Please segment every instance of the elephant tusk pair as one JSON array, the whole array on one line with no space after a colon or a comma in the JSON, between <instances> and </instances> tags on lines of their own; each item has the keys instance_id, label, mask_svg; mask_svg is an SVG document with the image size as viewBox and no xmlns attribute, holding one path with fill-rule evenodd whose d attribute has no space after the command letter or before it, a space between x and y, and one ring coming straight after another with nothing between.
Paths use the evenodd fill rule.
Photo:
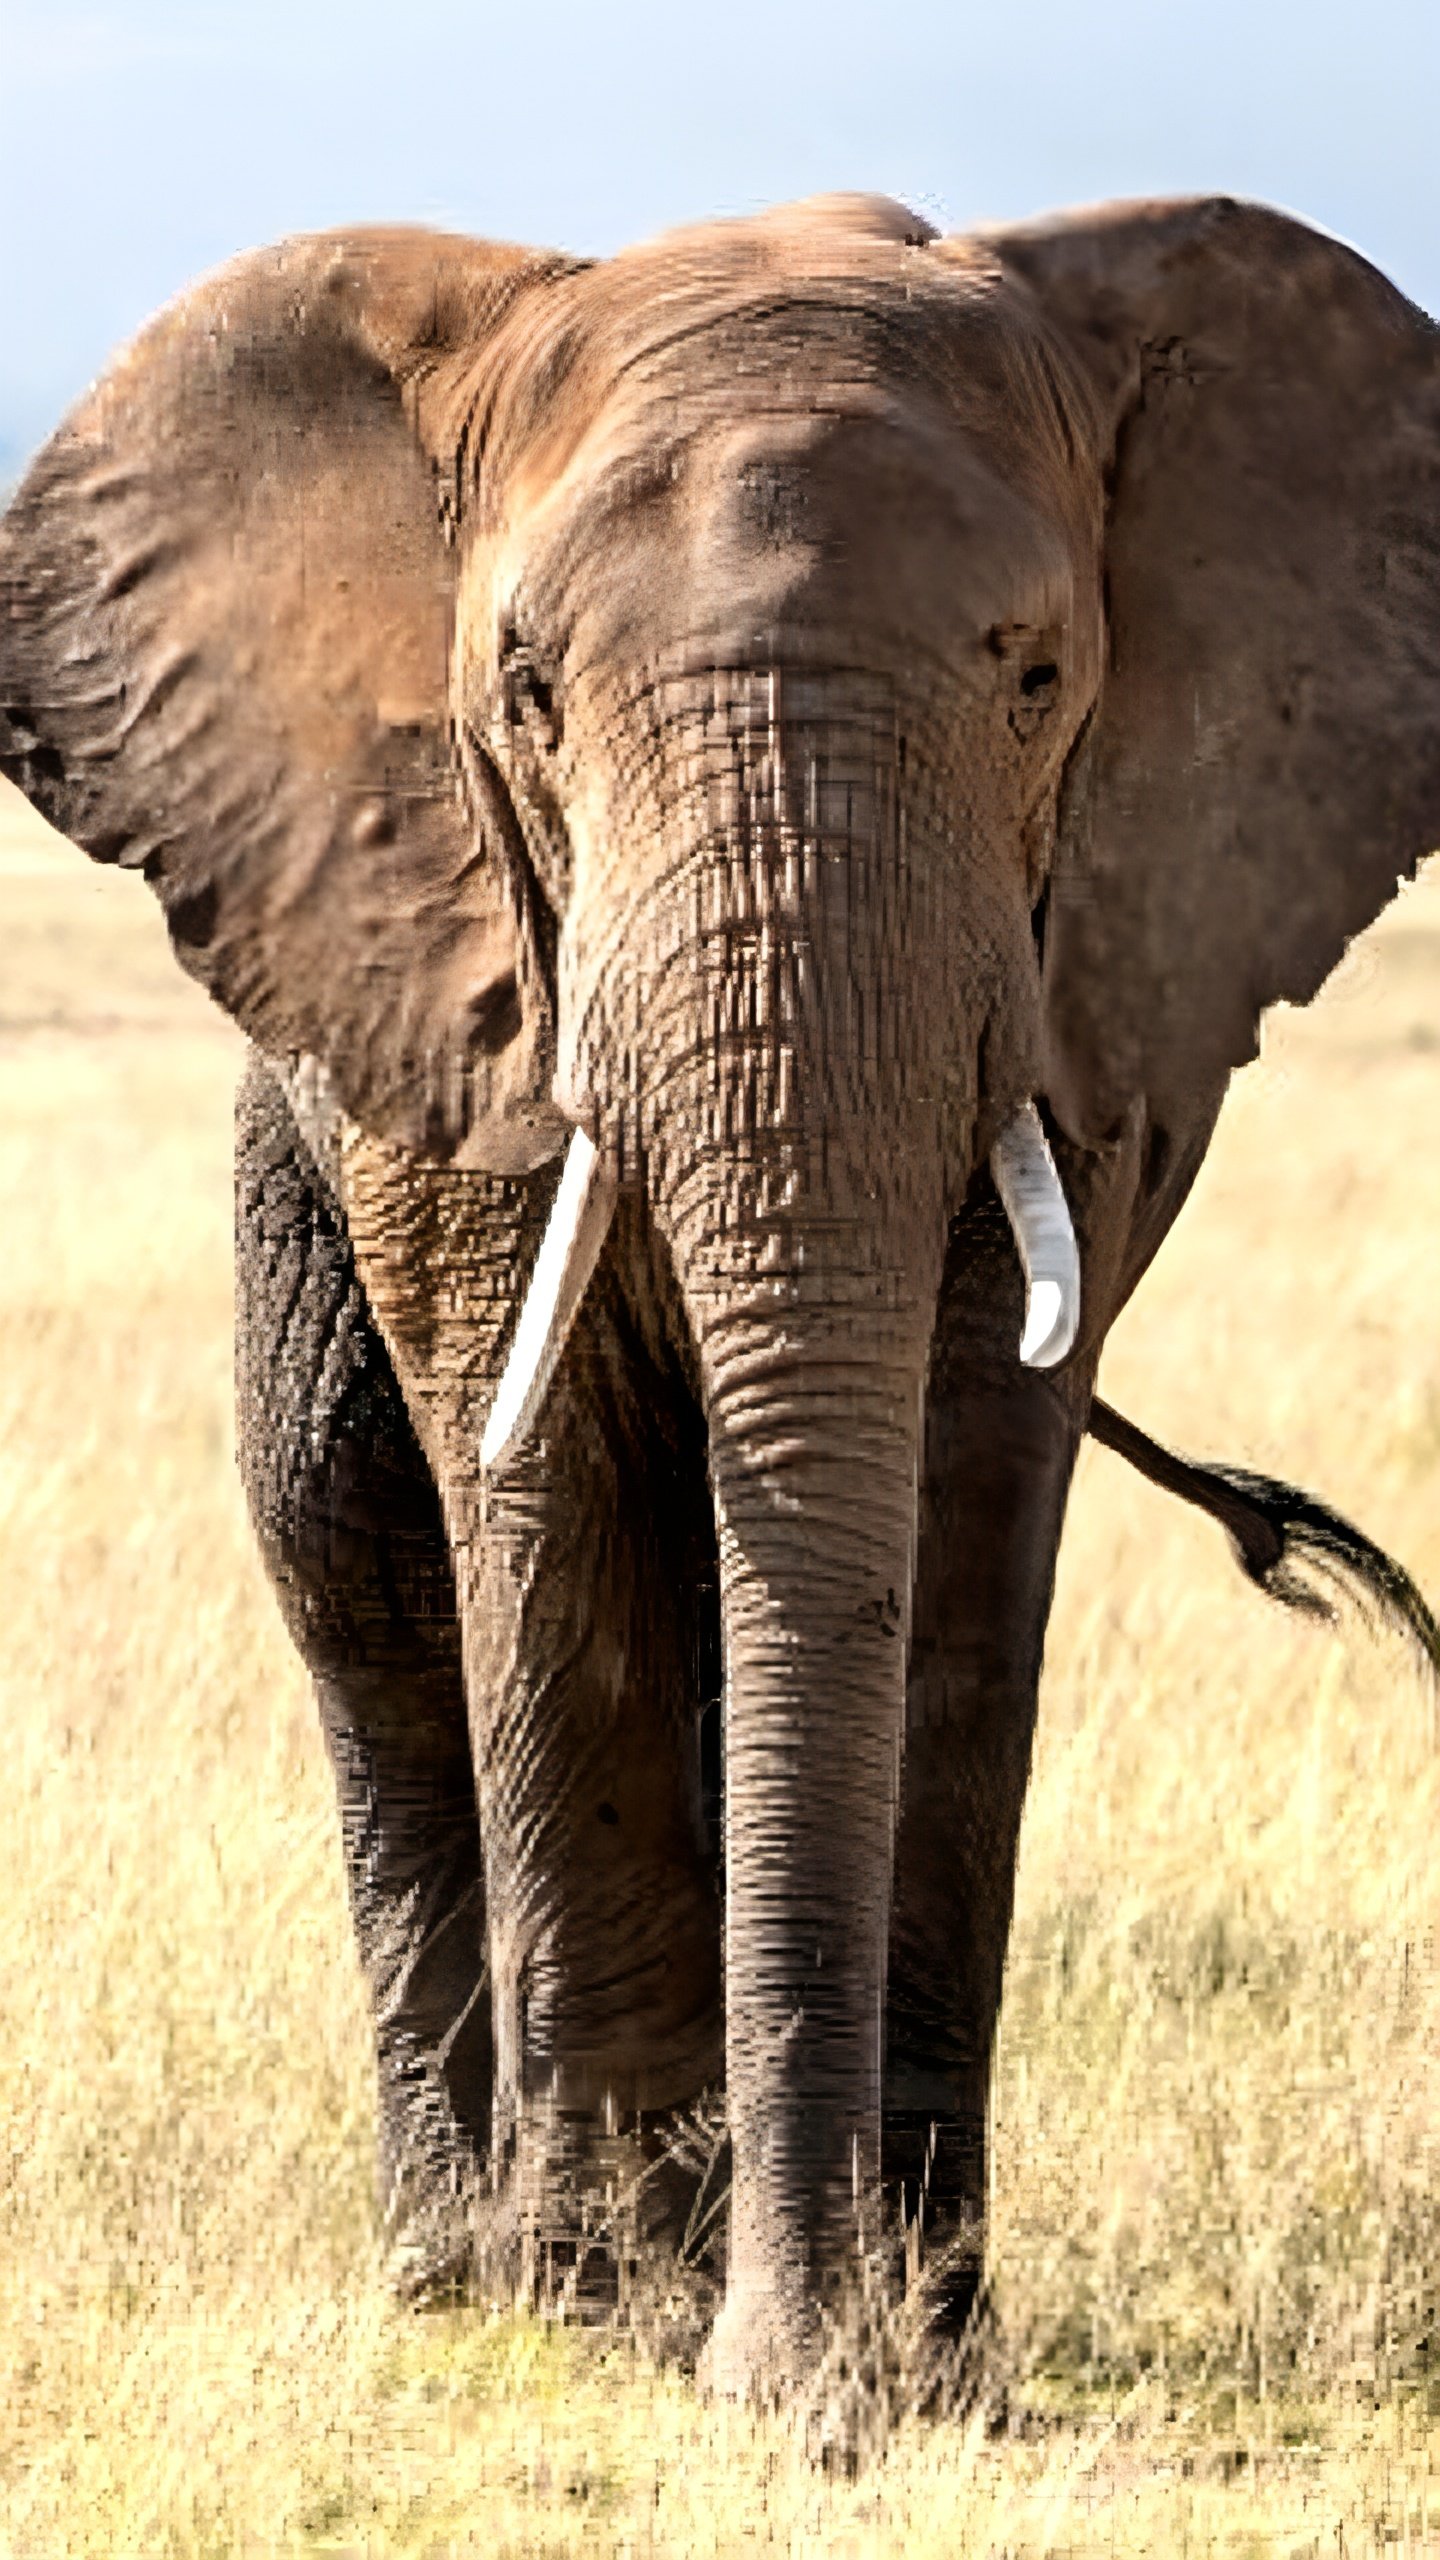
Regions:
<instances>
[{"instance_id":1,"label":"elephant tusk pair","mask_svg":"<svg viewBox=\"0 0 1440 2560\"><path fill-rule=\"evenodd\" d=\"M574 1130L537 1261L481 1444L481 1462L487 1470L498 1468L523 1444L536 1418L605 1241L615 1203L615 1180L586 1132ZM1049 1367L1063 1360L1073 1345L1079 1318L1080 1286L1078 1255L1064 1193L1033 1102L1026 1101L1012 1117L991 1151L991 1173L1015 1236L1027 1283L1027 1313L1018 1356L1026 1366Z\"/></svg>"}]
</instances>

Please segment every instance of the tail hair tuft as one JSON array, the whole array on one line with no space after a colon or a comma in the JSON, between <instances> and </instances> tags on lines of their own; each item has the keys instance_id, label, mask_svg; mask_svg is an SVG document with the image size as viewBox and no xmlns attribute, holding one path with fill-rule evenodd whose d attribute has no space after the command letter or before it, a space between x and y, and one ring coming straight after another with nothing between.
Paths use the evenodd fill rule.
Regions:
<instances>
[{"instance_id":1,"label":"tail hair tuft","mask_svg":"<svg viewBox=\"0 0 1440 2560\"><path fill-rule=\"evenodd\" d=\"M1093 1400L1088 1427L1092 1435L1152 1481L1209 1513L1225 1530L1241 1568L1260 1591L1299 1612L1334 1623L1343 1604L1352 1607L1367 1625L1399 1636L1420 1656L1432 1679L1440 1683L1440 1628L1421 1591L1404 1567L1342 1515L1302 1489L1248 1469L1182 1458L1153 1440L1100 1399Z\"/></svg>"}]
</instances>

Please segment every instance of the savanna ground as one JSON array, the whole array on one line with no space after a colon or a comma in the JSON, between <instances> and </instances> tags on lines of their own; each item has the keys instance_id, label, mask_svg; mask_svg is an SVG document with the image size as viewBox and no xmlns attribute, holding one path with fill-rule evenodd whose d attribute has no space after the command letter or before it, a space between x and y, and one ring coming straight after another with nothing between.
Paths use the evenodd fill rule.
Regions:
<instances>
[{"instance_id":1,"label":"savanna ground","mask_svg":"<svg viewBox=\"0 0 1440 2560\"><path fill-rule=\"evenodd\" d=\"M817 2473L785 2427L713 2407L622 2339L476 2313L404 2314L386 2299L370 2200L371 2098L366 2017L348 1931L330 1778L302 1679L252 1556L231 1456L229 1108L240 1043L175 969L144 889L92 871L6 799L0 806L0 1503L4 1523L0 1825L0 2549L7 2555L449 2554L1038 2553L1440 2551L1440 1987L1435 1944L1440 1763L1429 1698L1395 1649L1284 1617L1241 1582L1218 1532L1087 1449L1063 1554L1023 1859L995 2112L994 2282L1011 2374L1009 2433L909 2419L858 2479ZM1440 1594L1440 1351L1434 1255L1440 1228L1440 880L1407 896L1310 1014L1273 1023L1186 1214L1106 1356L1106 1392L1162 1438L1306 1480L1354 1513Z\"/></svg>"}]
</instances>

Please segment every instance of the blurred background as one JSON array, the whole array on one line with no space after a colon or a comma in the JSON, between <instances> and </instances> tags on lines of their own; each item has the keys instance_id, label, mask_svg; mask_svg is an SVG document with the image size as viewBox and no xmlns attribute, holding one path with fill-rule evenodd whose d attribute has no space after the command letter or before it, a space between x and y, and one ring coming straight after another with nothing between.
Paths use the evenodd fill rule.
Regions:
<instances>
[{"instance_id":1,"label":"blurred background","mask_svg":"<svg viewBox=\"0 0 1440 2560\"><path fill-rule=\"evenodd\" d=\"M480 0L102 0L2 0L0 36L0 484L9 478L115 346L193 275L237 251L294 230L372 219L419 221L599 254L672 223L840 187L891 191L947 228L1115 195L1221 190L1273 201L1351 239L1429 310L1440 307L1440 229L1435 220L1440 11L1431 0L1010 0L744 0L681 9L658 0L547 0L543 8Z\"/></svg>"}]
</instances>

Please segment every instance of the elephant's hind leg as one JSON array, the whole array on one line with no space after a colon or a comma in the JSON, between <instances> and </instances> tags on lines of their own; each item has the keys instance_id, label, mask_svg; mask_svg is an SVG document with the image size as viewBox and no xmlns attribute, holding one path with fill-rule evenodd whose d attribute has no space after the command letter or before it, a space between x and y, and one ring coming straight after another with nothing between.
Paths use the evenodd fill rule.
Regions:
<instances>
[{"instance_id":1,"label":"elephant's hind leg","mask_svg":"<svg viewBox=\"0 0 1440 2560\"><path fill-rule=\"evenodd\" d=\"M488 2145L491 2110L491 2024L480 1842L450 1557L436 1491L356 1273L342 1214L272 1075L256 1061L244 1079L237 1108L237 1376L240 1464L259 1541L291 1634L312 1675L337 1784L352 1910L378 2031L379 2199L401 2271L419 2288L461 2274L465 2248L464 2200Z\"/></svg>"}]
</instances>

